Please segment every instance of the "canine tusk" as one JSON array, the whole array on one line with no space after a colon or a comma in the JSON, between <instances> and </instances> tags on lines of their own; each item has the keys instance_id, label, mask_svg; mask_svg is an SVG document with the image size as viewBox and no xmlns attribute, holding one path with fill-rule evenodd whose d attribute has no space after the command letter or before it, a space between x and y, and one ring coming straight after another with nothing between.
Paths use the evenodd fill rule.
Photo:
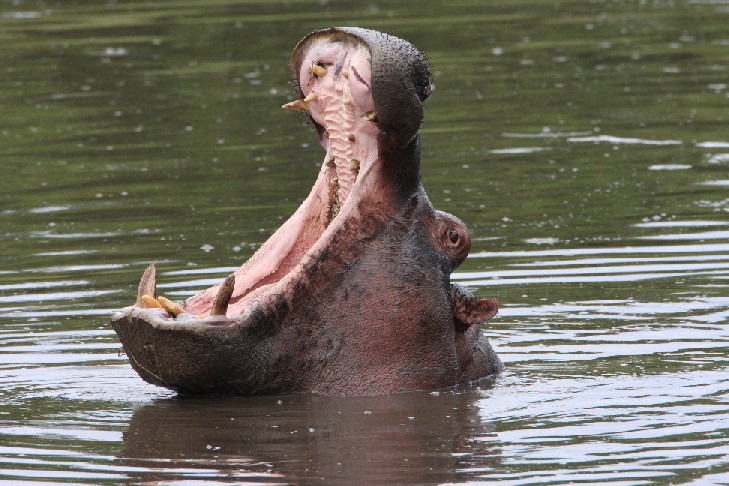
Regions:
<instances>
[{"instance_id":1,"label":"canine tusk","mask_svg":"<svg viewBox=\"0 0 729 486\"><path fill-rule=\"evenodd\" d=\"M307 114L310 110L308 102L304 101L304 99L299 99L282 105L282 108L295 110L307 112Z\"/></svg>"},{"instance_id":2,"label":"canine tusk","mask_svg":"<svg viewBox=\"0 0 729 486\"><path fill-rule=\"evenodd\" d=\"M235 275L231 273L222 284L220 289L214 301L210 314L212 316L225 316L227 312L229 302L235 287Z\"/></svg>"},{"instance_id":3,"label":"canine tusk","mask_svg":"<svg viewBox=\"0 0 729 486\"><path fill-rule=\"evenodd\" d=\"M143 296L149 296L154 299L156 296L156 260L148 266L143 273L138 288L136 306L143 306Z\"/></svg>"}]
</instances>

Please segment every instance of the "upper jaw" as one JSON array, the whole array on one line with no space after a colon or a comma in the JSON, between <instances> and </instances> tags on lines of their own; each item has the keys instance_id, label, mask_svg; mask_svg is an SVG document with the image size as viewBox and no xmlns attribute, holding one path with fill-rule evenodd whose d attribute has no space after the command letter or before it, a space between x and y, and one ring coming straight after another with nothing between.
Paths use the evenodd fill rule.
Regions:
<instances>
[{"instance_id":1,"label":"upper jaw","mask_svg":"<svg viewBox=\"0 0 729 486\"><path fill-rule=\"evenodd\" d=\"M406 41L380 32L354 27L336 27L312 32L301 40L294 50L291 59L294 86L300 96L306 96L307 77L300 75L310 66L306 63L312 52L312 47L323 43L356 46L362 46L369 55L370 73L369 86L371 90L372 102L376 112L381 152L399 151L411 144L416 137L423 120L423 103L431 93L431 76L426 61L416 48ZM321 126L313 119L317 131L321 133Z\"/></svg>"},{"instance_id":2,"label":"upper jaw","mask_svg":"<svg viewBox=\"0 0 729 486\"><path fill-rule=\"evenodd\" d=\"M306 111L315 127L321 144L327 150L323 169L329 171L328 182L332 189L329 203L333 217L345 203L360 174L367 174L378 162L379 157L377 137L379 130L374 116L375 108L372 96L370 56L366 46L351 37L334 40L327 36L312 38L299 54L294 68L301 99L283 106Z\"/></svg>"}]
</instances>

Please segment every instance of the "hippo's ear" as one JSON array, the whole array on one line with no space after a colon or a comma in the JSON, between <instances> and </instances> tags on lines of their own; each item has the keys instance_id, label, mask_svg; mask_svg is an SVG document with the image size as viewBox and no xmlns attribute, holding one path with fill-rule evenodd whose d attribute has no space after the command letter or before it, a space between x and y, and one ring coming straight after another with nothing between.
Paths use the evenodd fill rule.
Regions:
<instances>
[{"instance_id":1,"label":"hippo's ear","mask_svg":"<svg viewBox=\"0 0 729 486\"><path fill-rule=\"evenodd\" d=\"M458 284L451 284L451 304L455 321L457 325L467 327L484 323L498 313L498 303L497 299L491 298L475 298L472 293Z\"/></svg>"}]
</instances>

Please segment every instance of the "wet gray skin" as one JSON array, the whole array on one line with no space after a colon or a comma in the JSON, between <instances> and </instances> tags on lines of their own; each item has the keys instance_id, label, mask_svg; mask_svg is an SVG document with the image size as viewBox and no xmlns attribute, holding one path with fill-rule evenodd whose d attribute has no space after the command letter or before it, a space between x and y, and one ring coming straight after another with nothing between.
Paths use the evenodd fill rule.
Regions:
<instances>
[{"instance_id":1,"label":"wet gray skin","mask_svg":"<svg viewBox=\"0 0 729 486\"><path fill-rule=\"evenodd\" d=\"M419 130L423 117L423 103L430 93L430 77L426 61L410 43L383 33L355 28L335 28L311 33L298 44L290 58L297 91L304 98L299 72L310 50L322 43L355 48L365 46L370 55L371 75L368 86L375 110L362 114L376 143L376 155L368 166L356 166L356 181L340 209L336 194L314 207L318 219L307 227L308 243L294 262L287 256L269 275L251 284L242 273L182 304L187 312L204 310L202 319L177 309L171 312L147 307L156 303L156 268L150 265L140 284L137 304L115 314L111 321L135 370L148 382L191 395L309 392L332 395L367 395L443 389L496 374L504 368L479 326L498 312L496 299L477 299L465 288L450 283L450 274L465 259L470 248L470 234L459 218L433 209L420 180ZM328 129L309 115L322 145L327 145ZM342 75L336 66L327 66L330 77ZM365 133L351 133L351 141L368 138ZM325 159L321 174L329 170ZM278 232L267 243L274 243Z\"/></svg>"}]
</instances>

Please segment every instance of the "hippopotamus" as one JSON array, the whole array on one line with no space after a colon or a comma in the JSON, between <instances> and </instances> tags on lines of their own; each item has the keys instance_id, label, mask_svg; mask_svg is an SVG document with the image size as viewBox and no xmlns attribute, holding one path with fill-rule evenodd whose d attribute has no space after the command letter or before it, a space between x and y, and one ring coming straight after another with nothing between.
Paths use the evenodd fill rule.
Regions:
<instances>
[{"instance_id":1,"label":"hippopotamus","mask_svg":"<svg viewBox=\"0 0 729 486\"><path fill-rule=\"evenodd\" d=\"M432 92L428 63L413 45L399 38L372 30L344 27L311 32L297 44L290 59L297 99L283 107L305 112L326 154L311 192L294 214L239 268L223 282L177 304L156 293L156 264L150 265L141 277L136 304L114 314L111 321L133 368L145 381L188 395L255 395L306 392L328 395L371 395L443 389L497 374L504 368L480 327L498 312L498 302L492 298L477 298L466 288L450 281L451 272L467 258L471 242L469 231L459 218L433 208L420 178L419 130L423 119L423 103Z\"/></svg>"}]
</instances>

